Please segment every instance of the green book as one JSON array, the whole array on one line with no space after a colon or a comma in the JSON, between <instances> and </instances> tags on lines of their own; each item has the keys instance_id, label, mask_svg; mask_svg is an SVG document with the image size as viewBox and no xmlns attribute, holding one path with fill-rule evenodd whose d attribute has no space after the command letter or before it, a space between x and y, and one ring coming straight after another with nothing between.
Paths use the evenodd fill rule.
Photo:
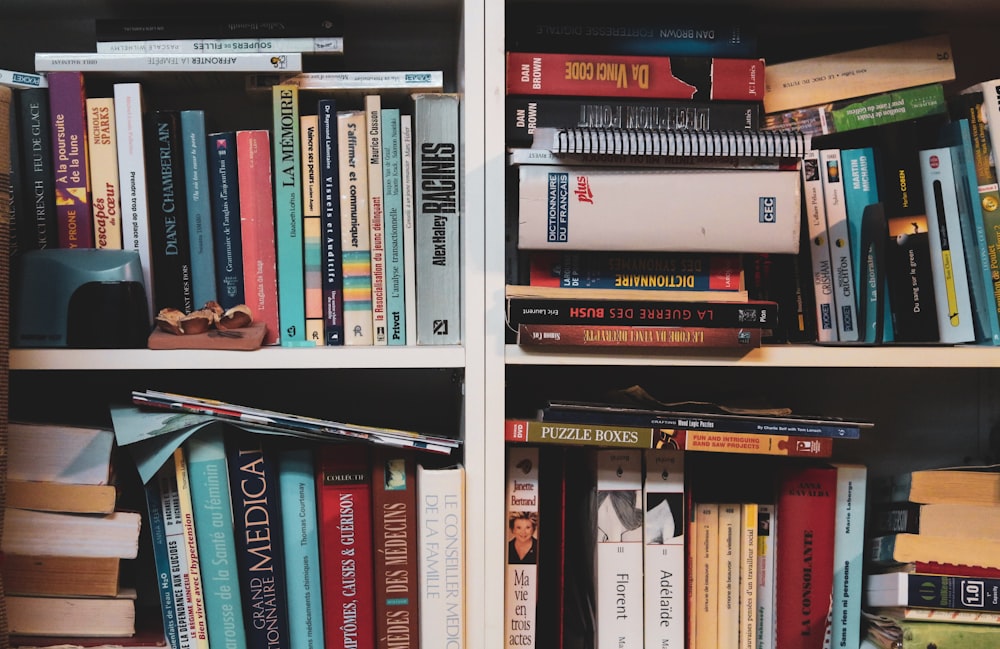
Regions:
<instances>
[{"instance_id":1,"label":"green book","mask_svg":"<svg viewBox=\"0 0 1000 649\"><path fill-rule=\"evenodd\" d=\"M280 338L281 346L314 345L306 338L304 267L303 218L301 186L301 153L298 86L276 85L272 91L274 188L275 202L275 239L277 259L279 321L281 325Z\"/></svg>"}]
</instances>

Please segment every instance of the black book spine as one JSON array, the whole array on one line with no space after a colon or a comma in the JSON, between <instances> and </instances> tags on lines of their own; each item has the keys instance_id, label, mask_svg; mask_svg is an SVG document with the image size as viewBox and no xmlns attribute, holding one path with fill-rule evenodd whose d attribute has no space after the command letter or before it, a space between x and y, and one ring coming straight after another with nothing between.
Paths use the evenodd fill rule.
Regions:
<instances>
[{"instance_id":1,"label":"black book spine","mask_svg":"<svg viewBox=\"0 0 1000 649\"><path fill-rule=\"evenodd\" d=\"M334 99L323 99L318 102L319 127L318 131L319 153L322 241L321 257L325 345L344 345L342 248L339 176L338 139L336 116L336 104Z\"/></svg>"},{"instance_id":2,"label":"black book spine","mask_svg":"<svg viewBox=\"0 0 1000 649\"><path fill-rule=\"evenodd\" d=\"M216 38L226 39L239 38L333 37L342 35L342 22L334 20L330 17L317 15L309 17L285 17L264 20L209 18L192 20L153 18L121 19L97 19L96 24L96 38L97 42Z\"/></svg>"},{"instance_id":3,"label":"black book spine","mask_svg":"<svg viewBox=\"0 0 1000 649\"><path fill-rule=\"evenodd\" d=\"M24 221L33 223L33 241L21 241L23 246L40 248L57 247L57 228L55 208L55 194L48 98L47 90L43 88L33 88L20 91L19 105L21 134L20 139L23 168Z\"/></svg>"},{"instance_id":4,"label":"black book spine","mask_svg":"<svg viewBox=\"0 0 1000 649\"><path fill-rule=\"evenodd\" d=\"M208 170L211 189L212 209L212 221L217 293L220 305L225 309L245 303L241 229L235 132L209 133L207 145Z\"/></svg>"},{"instance_id":5,"label":"black book spine","mask_svg":"<svg viewBox=\"0 0 1000 649\"><path fill-rule=\"evenodd\" d=\"M745 303L579 299L528 298L508 298L508 325L514 330L521 324L564 324L650 326L683 326L769 328L777 321L777 303L767 301Z\"/></svg>"},{"instance_id":6,"label":"black book spine","mask_svg":"<svg viewBox=\"0 0 1000 649\"><path fill-rule=\"evenodd\" d=\"M179 111L162 110L151 113L147 124L145 150L147 174L154 303L156 309L173 308L189 313L194 310L189 237Z\"/></svg>"}]
</instances>

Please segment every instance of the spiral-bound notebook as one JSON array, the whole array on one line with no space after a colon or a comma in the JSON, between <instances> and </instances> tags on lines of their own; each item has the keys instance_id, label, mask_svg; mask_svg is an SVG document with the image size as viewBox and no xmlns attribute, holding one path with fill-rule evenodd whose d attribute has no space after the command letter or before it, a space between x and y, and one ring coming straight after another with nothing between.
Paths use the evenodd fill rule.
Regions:
<instances>
[{"instance_id":1,"label":"spiral-bound notebook","mask_svg":"<svg viewBox=\"0 0 1000 649\"><path fill-rule=\"evenodd\" d=\"M535 131L533 148L540 148L563 154L665 155L670 156L744 156L790 158L802 157L810 148L810 136L798 131L710 130L706 131L604 128L539 128Z\"/></svg>"}]
</instances>

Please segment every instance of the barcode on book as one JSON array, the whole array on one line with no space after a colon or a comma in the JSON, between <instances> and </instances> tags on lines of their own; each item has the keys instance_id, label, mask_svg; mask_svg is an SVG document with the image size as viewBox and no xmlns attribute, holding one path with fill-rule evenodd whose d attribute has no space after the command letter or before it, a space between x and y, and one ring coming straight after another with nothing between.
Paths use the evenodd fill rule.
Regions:
<instances>
[{"instance_id":1,"label":"barcode on book","mask_svg":"<svg viewBox=\"0 0 1000 649\"><path fill-rule=\"evenodd\" d=\"M651 155L682 156L744 156L790 158L802 157L810 147L810 136L797 131L709 131L577 127L573 128L538 128L535 133L535 148L550 149L553 153L575 154Z\"/></svg>"}]
</instances>

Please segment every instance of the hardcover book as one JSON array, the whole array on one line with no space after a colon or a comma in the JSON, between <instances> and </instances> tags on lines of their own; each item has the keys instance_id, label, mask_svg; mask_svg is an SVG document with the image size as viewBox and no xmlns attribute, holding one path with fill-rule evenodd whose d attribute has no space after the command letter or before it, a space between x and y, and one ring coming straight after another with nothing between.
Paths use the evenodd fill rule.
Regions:
<instances>
[{"instance_id":1,"label":"hardcover book","mask_svg":"<svg viewBox=\"0 0 1000 649\"><path fill-rule=\"evenodd\" d=\"M246 86L247 91L268 90L278 84L295 85L302 89L374 92L386 93L393 92L442 92L444 85L444 75L442 70L423 70L389 71L379 70L375 71L341 71L307 72L297 74L279 73L261 73L247 75Z\"/></svg>"},{"instance_id":2,"label":"hardcover book","mask_svg":"<svg viewBox=\"0 0 1000 649\"><path fill-rule=\"evenodd\" d=\"M150 231L152 254L154 303L157 311L168 307L190 313L196 308L194 302L191 269L191 254L186 195L181 189L185 184L182 137L179 110L157 110L149 116L146 131L146 167L147 171Z\"/></svg>"},{"instance_id":3,"label":"hardcover book","mask_svg":"<svg viewBox=\"0 0 1000 649\"><path fill-rule=\"evenodd\" d=\"M180 116L183 164L187 206L193 299L195 308L201 308L209 302L217 301L217 294L211 199L208 176L208 161L206 145L205 113L201 110L181 110Z\"/></svg>"},{"instance_id":4,"label":"hardcover book","mask_svg":"<svg viewBox=\"0 0 1000 649\"><path fill-rule=\"evenodd\" d=\"M742 264L738 255L628 252L615 253L602 251L584 252L577 251L555 252L538 252L528 253L529 267L528 283L533 286L543 286L569 288L611 288L616 289L718 291L740 291L744 289Z\"/></svg>"},{"instance_id":5,"label":"hardcover book","mask_svg":"<svg viewBox=\"0 0 1000 649\"><path fill-rule=\"evenodd\" d=\"M92 213L90 198L90 183L88 170L84 76L80 71L67 71L48 75L52 156L55 181L55 200L57 219L59 248L94 248Z\"/></svg>"},{"instance_id":6,"label":"hardcover book","mask_svg":"<svg viewBox=\"0 0 1000 649\"><path fill-rule=\"evenodd\" d=\"M817 341L822 342L834 342L839 340L834 295L835 291L833 279L834 274L826 218L826 207L821 175L820 152L812 149L804 155L801 169L804 198L804 222L809 235L809 250L815 299L817 328Z\"/></svg>"},{"instance_id":7,"label":"hardcover book","mask_svg":"<svg viewBox=\"0 0 1000 649\"><path fill-rule=\"evenodd\" d=\"M539 450L534 447L507 447L505 508L506 524L505 543L506 547L505 574L503 645L505 649L534 646L537 636L538 614L540 533L539 506Z\"/></svg>"},{"instance_id":8,"label":"hardcover book","mask_svg":"<svg viewBox=\"0 0 1000 649\"><path fill-rule=\"evenodd\" d=\"M519 167L518 246L521 250L558 249L624 251L639 248L651 251L696 252L755 252L798 253L801 208L800 173L796 171L657 169L622 169L534 165ZM728 201L721 205L715 198L719 187L726 187ZM688 218L696 212L698 219Z\"/></svg>"},{"instance_id":9,"label":"hardcover book","mask_svg":"<svg viewBox=\"0 0 1000 649\"><path fill-rule=\"evenodd\" d=\"M214 54L256 52L274 53L279 52L295 52L313 54L343 54L343 38L338 36L322 36L324 37L226 38L154 39L146 40L97 41L96 46L96 53L147 54L151 55L192 54Z\"/></svg>"},{"instance_id":10,"label":"hardcover book","mask_svg":"<svg viewBox=\"0 0 1000 649\"><path fill-rule=\"evenodd\" d=\"M521 324L566 324L652 326L686 326L764 328L776 321L777 303L766 301L730 302L720 301L646 300L622 299L578 299L542 298L538 299L510 297L507 301L507 322L512 329Z\"/></svg>"},{"instance_id":11,"label":"hardcover book","mask_svg":"<svg viewBox=\"0 0 1000 649\"><path fill-rule=\"evenodd\" d=\"M387 329L386 294L386 241L384 203L383 168L381 96L370 94L364 98L365 124L367 143L368 189L371 268L372 321L373 343L377 345L388 345Z\"/></svg>"},{"instance_id":12,"label":"hardcover book","mask_svg":"<svg viewBox=\"0 0 1000 649\"><path fill-rule=\"evenodd\" d=\"M780 63L772 63L767 66L766 89L763 100L765 113L778 112L921 85L955 80L955 69L950 40L947 34L941 34Z\"/></svg>"},{"instance_id":13,"label":"hardcover book","mask_svg":"<svg viewBox=\"0 0 1000 649\"><path fill-rule=\"evenodd\" d=\"M239 189L240 223L246 303L252 312L254 321L265 323L267 330L262 344L273 345L280 343L275 237L269 134L268 130L243 130L236 132L238 185Z\"/></svg>"},{"instance_id":14,"label":"hardcover book","mask_svg":"<svg viewBox=\"0 0 1000 649\"><path fill-rule=\"evenodd\" d=\"M825 207L827 240L830 249L833 278L834 300L839 340L843 342L856 342L859 338L856 295L853 266L851 255L847 209L845 202L843 174L840 150L836 149L820 150L820 177L822 182Z\"/></svg>"},{"instance_id":15,"label":"hardcover book","mask_svg":"<svg viewBox=\"0 0 1000 649\"><path fill-rule=\"evenodd\" d=\"M335 99L321 99L318 103L318 129L317 136L322 242L321 250L322 306L325 345L340 345L344 343L344 297L343 272L341 266L342 255L339 159Z\"/></svg>"},{"instance_id":16,"label":"hardcover book","mask_svg":"<svg viewBox=\"0 0 1000 649\"><path fill-rule=\"evenodd\" d=\"M599 325L575 324L528 324L522 323L517 325L515 343L524 347L552 347L621 348L670 349L683 348L745 351L760 347L762 337L760 328L731 327Z\"/></svg>"},{"instance_id":17,"label":"hardcover book","mask_svg":"<svg viewBox=\"0 0 1000 649\"><path fill-rule=\"evenodd\" d=\"M463 252L461 248L462 224L460 138L460 95L446 93L419 93L414 95L413 133L415 228L416 321L417 345L458 344L462 339L461 307L462 301L461 273Z\"/></svg>"},{"instance_id":18,"label":"hardcover book","mask_svg":"<svg viewBox=\"0 0 1000 649\"><path fill-rule=\"evenodd\" d=\"M367 166L367 140L365 136L365 114L361 111L342 111L337 113L338 136L340 205L343 285L343 321L345 345L372 345L374 341L372 307L371 258Z\"/></svg>"},{"instance_id":19,"label":"hardcover book","mask_svg":"<svg viewBox=\"0 0 1000 649\"><path fill-rule=\"evenodd\" d=\"M110 97L93 98L86 99L89 168L92 190L93 227L95 248L106 249L122 249L122 232L120 191L117 146L117 131L114 110L114 99Z\"/></svg>"},{"instance_id":20,"label":"hardcover book","mask_svg":"<svg viewBox=\"0 0 1000 649\"><path fill-rule=\"evenodd\" d=\"M360 649L374 649L374 566L373 547L371 460L367 445L355 444L341 446L328 444L320 446L317 467L317 510L320 523L320 564L324 611L323 619L325 640L333 647L356 647Z\"/></svg>"},{"instance_id":21,"label":"hardcover book","mask_svg":"<svg viewBox=\"0 0 1000 649\"><path fill-rule=\"evenodd\" d=\"M19 223L31 225L21 230L32 233L31 238L18 240L23 249L58 247L55 198L48 90L44 88L25 88L17 93L18 122L20 129L19 138L23 163L23 179L24 195L33 197L30 207L22 213Z\"/></svg>"},{"instance_id":22,"label":"hardcover book","mask_svg":"<svg viewBox=\"0 0 1000 649\"><path fill-rule=\"evenodd\" d=\"M277 265L279 319L282 328L280 338L282 346L292 346L306 343L303 230L302 225L303 214L302 203L300 118L298 87L279 85L273 88L272 101L274 177L274 223Z\"/></svg>"},{"instance_id":23,"label":"hardcover book","mask_svg":"<svg viewBox=\"0 0 1000 649\"><path fill-rule=\"evenodd\" d=\"M372 509L374 557L375 636L377 649L387 649L402 645L416 649L420 648L421 626L419 602L418 541L415 459L405 452L377 447L373 452L372 477Z\"/></svg>"},{"instance_id":24,"label":"hardcover book","mask_svg":"<svg viewBox=\"0 0 1000 649\"><path fill-rule=\"evenodd\" d=\"M386 321L388 345L407 345L406 299L414 300L415 296L406 294L405 279L406 263L404 247L404 232L401 135L400 110L395 108L383 108L381 120L383 132L383 195L385 222L385 259Z\"/></svg>"},{"instance_id":25,"label":"hardcover book","mask_svg":"<svg viewBox=\"0 0 1000 649\"><path fill-rule=\"evenodd\" d=\"M212 205L212 221L216 284L216 292L220 306L226 309L246 302L244 283L244 274L237 160L236 131L210 133L207 137L207 156Z\"/></svg>"},{"instance_id":26,"label":"hardcover book","mask_svg":"<svg viewBox=\"0 0 1000 649\"><path fill-rule=\"evenodd\" d=\"M321 210L321 186L319 156L319 115L301 115L300 120L302 163L301 171L302 183L304 289L304 302L306 325L306 339L316 345L325 345L323 309L322 267L323 229Z\"/></svg>"},{"instance_id":27,"label":"hardcover book","mask_svg":"<svg viewBox=\"0 0 1000 649\"><path fill-rule=\"evenodd\" d=\"M764 97L764 60L753 58L721 58L705 56L655 56L580 54L508 51L506 55L506 90L508 95L544 95L620 97L698 100L762 101Z\"/></svg>"}]
</instances>

